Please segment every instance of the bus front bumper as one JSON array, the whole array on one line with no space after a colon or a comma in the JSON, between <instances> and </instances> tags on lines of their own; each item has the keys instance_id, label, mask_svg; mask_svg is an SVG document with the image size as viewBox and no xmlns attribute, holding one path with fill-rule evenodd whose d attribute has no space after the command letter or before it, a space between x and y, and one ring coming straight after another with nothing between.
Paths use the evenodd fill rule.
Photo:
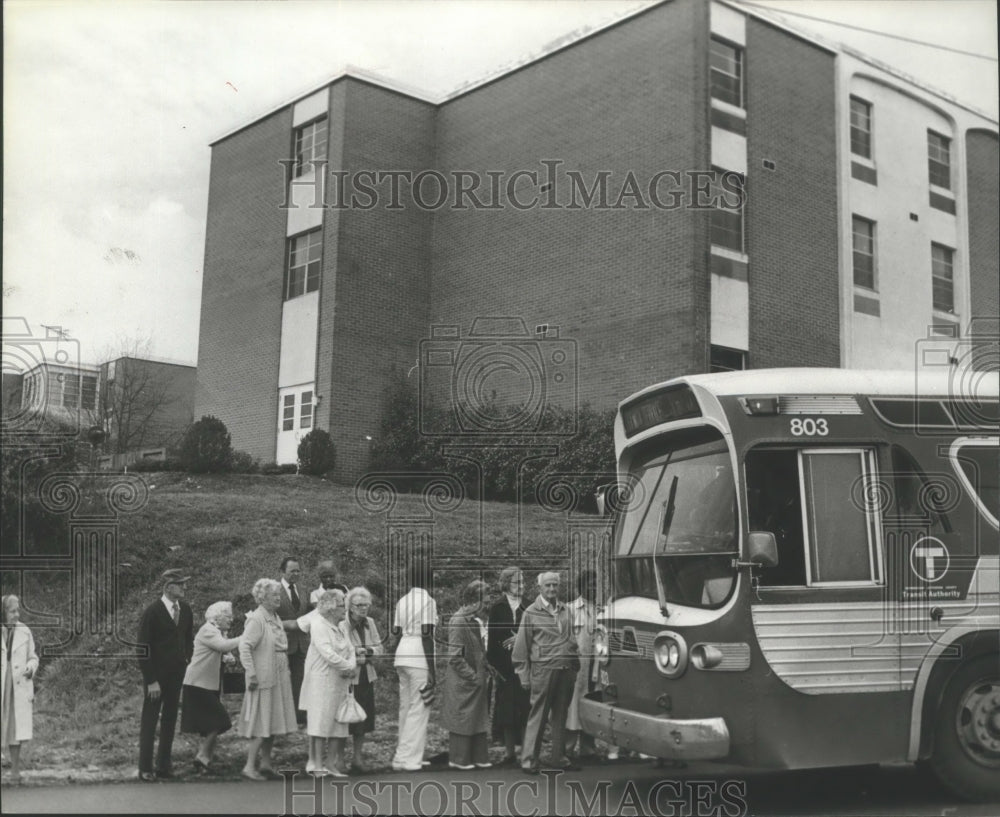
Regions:
<instances>
[{"instance_id":1,"label":"bus front bumper","mask_svg":"<svg viewBox=\"0 0 1000 817\"><path fill-rule=\"evenodd\" d=\"M627 710L600 700L600 692L580 699L579 716L584 731L617 746L661 758L684 760L722 759L730 752L730 735L724 718L679 719Z\"/></svg>"}]
</instances>

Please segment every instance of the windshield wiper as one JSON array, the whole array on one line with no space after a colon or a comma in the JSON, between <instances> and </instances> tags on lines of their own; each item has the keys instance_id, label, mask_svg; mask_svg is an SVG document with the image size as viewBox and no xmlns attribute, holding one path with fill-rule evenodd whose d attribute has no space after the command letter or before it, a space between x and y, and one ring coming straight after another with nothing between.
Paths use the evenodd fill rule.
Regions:
<instances>
[{"instance_id":1,"label":"windshield wiper","mask_svg":"<svg viewBox=\"0 0 1000 817\"><path fill-rule=\"evenodd\" d=\"M675 499L679 480L678 476L674 474L667 499L663 504L658 525L658 529L662 538L664 552L666 552L667 536L675 514ZM652 555L653 561L654 578L656 582L658 598L661 612L665 618L670 618L670 613L666 599L666 595L657 559L658 541L654 546Z\"/></svg>"}]
</instances>

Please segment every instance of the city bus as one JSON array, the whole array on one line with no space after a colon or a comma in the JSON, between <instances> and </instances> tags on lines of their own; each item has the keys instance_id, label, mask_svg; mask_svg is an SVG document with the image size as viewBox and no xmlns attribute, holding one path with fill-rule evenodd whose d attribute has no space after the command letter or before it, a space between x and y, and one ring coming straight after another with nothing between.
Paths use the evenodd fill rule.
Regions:
<instances>
[{"instance_id":1,"label":"city bus","mask_svg":"<svg viewBox=\"0 0 1000 817\"><path fill-rule=\"evenodd\" d=\"M998 373L929 373L811 369L775 369L686 376L650 387L621 402L614 425L617 477L606 577L607 602L594 635L596 689L580 703L584 730L619 746L663 759L711 761L753 769L798 769L911 761L928 765L945 784L969 799L1000 797L1000 536L998 532Z\"/></svg>"}]
</instances>

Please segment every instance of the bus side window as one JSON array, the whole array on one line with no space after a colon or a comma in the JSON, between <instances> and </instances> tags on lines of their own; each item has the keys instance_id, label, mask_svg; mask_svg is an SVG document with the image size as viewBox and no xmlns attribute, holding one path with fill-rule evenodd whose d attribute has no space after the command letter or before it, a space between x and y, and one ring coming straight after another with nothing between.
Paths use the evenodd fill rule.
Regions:
<instances>
[{"instance_id":1,"label":"bus side window","mask_svg":"<svg viewBox=\"0 0 1000 817\"><path fill-rule=\"evenodd\" d=\"M930 533L951 533L953 528L948 516L937 503L936 498L942 496L941 492L934 490L934 483L922 469L912 455L902 446L894 444L891 448L894 496L895 501L891 511L902 522L909 519L911 524L915 520L928 524Z\"/></svg>"},{"instance_id":2,"label":"bus side window","mask_svg":"<svg viewBox=\"0 0 1000 817\"><path fill-rule=\"evenodd\" d=\"M805 555L803 537L803 526L797 450L756 450L748 453L745 463L749 531L768 531L774 534L778 550L778 565L772 568L762 568L759 573L761 586L804 586L806 582Z\"/></svg>"}]
</instances>

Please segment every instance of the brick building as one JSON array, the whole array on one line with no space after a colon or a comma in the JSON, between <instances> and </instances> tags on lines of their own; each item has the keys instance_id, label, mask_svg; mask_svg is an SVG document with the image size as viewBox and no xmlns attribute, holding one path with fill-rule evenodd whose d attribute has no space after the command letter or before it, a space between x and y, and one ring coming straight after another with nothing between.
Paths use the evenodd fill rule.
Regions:
<instances>
[{"instance_id":1,"label":"brick building","mask_svg":"<svg viewBox=\"0 0 1000 817\"><path fill-rule=\"evenodd\" d=\"M997 122L860 54L796 31L754 10L722 1L668 0L441 100L355 72L342 75L213 142L195 415L214 414L227 423L235 446L265 461L294 462L297 439L314 425L328 429L338 447L340 475L353 478L365 468L370 437L377 433L388 383L407 374L433 389L463 380L462 367L484 349L498 364L481 382L461 382L473 399L497 390L515 404L576 400L605 408L652 381L712 369L782 366L912 366L916 342L931 332L954 347L972 319L998 315Z\"/></svg>"}]
</instances>

